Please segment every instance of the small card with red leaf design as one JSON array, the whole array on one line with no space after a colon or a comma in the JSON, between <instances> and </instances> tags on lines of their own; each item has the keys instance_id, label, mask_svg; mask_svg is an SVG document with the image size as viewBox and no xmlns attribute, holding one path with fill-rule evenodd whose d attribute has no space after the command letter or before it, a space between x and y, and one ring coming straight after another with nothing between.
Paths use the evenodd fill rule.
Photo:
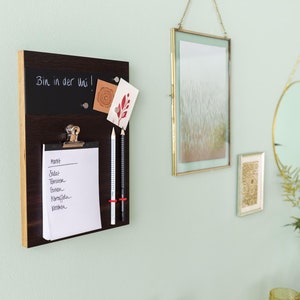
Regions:
<instances>
[{"instance_id":1,"label":"small card with red leaf design","mask_svg":"<svg viewBox=\"0 0 300 300\"><path fill-rule=\"evenodd\" d=\"M110 109L108 113L107 120L113 123L119 127L125 130L127 126L137 97L139 92L136 88L123 79L121 78L114 96Z\"/></svg>"}]
</instances>

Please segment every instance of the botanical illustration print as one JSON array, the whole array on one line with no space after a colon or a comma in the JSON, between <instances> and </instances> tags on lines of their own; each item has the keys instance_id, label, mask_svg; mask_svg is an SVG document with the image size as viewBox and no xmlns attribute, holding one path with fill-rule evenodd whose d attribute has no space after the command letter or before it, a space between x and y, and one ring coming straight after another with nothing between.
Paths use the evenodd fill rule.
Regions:
<instances>
[{"instance_id":1,"label":"botanical illustration print","mask_svg":"<svg viewBox=\"0 0 300 300\"><path fill-rule=\"evenodd\" d=\"M126 118L127 114L130 104L130 93L126 93L122 98L122 101L119 103L117 109L116 107L116 111L118 119L118 125L120 128L120 123L122 119Z\"/></svg>"},{"instance_id":2,"label":"botanical illustration print","mask_svg":"<svg viewBox=\"0 0 300 300\"><path fill-rule=\"evenodd\" d=\"M259 163L258 161L255 161L251 162L247 162L243 163L242 170L242 207L252 206L253 205L257 204L258 200L258 171Z\"/></svg>"},{"instance_id":3,"label":"botanical illustration print","mask_svg":"<svg viewBox=\"0 0 300 300\"><path fill-rule=\"evenodd\" d=\"M121 79L119 83L107 117L107 121L108 120L116 125L121 128L126 129L139 92L136 88L123 79Z\"/></svg>"},{"instance_id":4,"label":"botanical illustration print","mask_svg":"<svg viewBox=\"0 0 300 300\"><path fill-rule=\"evenodd\" d=\"M180 44L180 128L180 158L182 163L217 159L226 157L226 148L228 141L228 105L227 100L228 90L227 81L226 48L183 41Z\"/></svg>"}]
</instances>

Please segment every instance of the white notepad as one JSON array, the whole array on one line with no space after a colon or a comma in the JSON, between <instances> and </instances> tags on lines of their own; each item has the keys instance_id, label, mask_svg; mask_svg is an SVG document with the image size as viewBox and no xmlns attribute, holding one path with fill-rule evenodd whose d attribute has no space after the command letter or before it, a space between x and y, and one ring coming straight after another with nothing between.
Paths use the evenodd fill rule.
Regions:
<instances>
[{"instance_id":1,"label":"white notepad","mask_svg":"<svg viewBox=\"0 0 300 300\"><path fill-rule=\"evenodd\" d=\"M83 233L99 229L102 227L101 223L99 185L99 150L98 146L89 148L63 149L55 150L55 145L43 145L42 187L43 191L42 208L43 206L43 238L50 241Z\"/></svg>"}]
</instances>

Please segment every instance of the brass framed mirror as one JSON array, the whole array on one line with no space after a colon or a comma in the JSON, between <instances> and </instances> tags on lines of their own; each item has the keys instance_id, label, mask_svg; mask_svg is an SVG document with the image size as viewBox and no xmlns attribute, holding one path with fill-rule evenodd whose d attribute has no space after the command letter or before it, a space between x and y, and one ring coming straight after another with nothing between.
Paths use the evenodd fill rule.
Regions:
<instances>
[{"instance_id":1,"label":"brass framed mirror","mask_svg":"<svg viewBox=\"0 0 300 300\"><path fill-rule=\"evenodd\" d=\"M281 186L283 190L283 200L291 204L293 207L300 208L300 157L299 153L300 145L300 140L298 132L300 125L300 120L298 113L300 110L300 81L292 80L300 61L300 56L299 56L283 92L277 104L274 116L272 130L272 141L275 160L282 178ZM293 226L295 231L300 231L300 218L298 217L292 216L292 222L286 225Z\"/></svg>"},{"instance_id":2,"label":"brass framed mirror","mask_svg":"<svg viewBox=\"0 0 300 300\"><path fill-rule=\"evenodd\" d=\"M300 128L300 120L299 116L300 108L300 81L294 81L288 84L287 84L280 98L276 108L273 122L272 135L272 141L275 160L280 172L283 166L290 166L294 168L300 168L300 136L298 132Z\"/></svg>"}]
</instances>

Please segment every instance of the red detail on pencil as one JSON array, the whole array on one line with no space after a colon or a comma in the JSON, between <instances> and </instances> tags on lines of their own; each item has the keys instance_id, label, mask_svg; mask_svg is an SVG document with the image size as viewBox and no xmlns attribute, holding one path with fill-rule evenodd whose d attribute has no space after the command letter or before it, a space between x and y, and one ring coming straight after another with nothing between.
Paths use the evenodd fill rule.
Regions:
<instances>
[{"instance_id":1,"label":"red detail on pencil","mask_svg":"<svg viewBox=\"0 0 300 300\"><path fill-rule=\"evenodd\" d=\"M109 203L115 203L119 200L108 200Z\"/></svg>"}]
</instances>

